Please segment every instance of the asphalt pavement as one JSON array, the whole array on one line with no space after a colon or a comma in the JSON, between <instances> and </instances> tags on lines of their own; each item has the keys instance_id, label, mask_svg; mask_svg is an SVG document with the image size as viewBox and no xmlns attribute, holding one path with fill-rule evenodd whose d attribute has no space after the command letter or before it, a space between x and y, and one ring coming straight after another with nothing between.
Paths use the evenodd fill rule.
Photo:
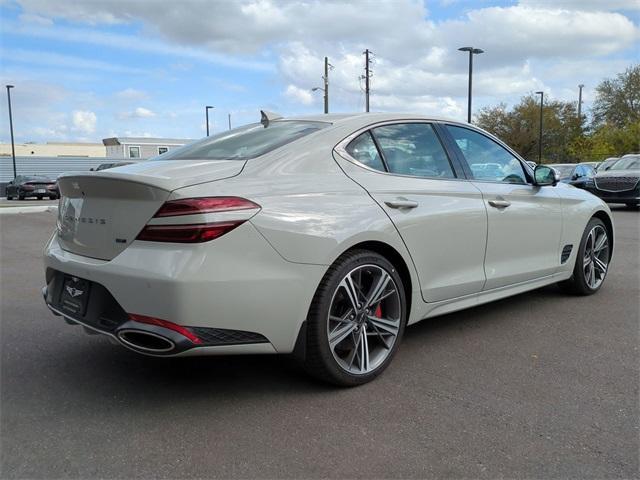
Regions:
<instances>
[{"instance_id":1,"label":"asphalt pavement","mask_svg":"<svg viewBox=\"0 0 640 480\"><path fill-rule=\"evenodd\" d=\"M330 387L308 378L289 358L274 356L156 359L139 356L98 336L89 336L48 312L39 293L43 283L41 251L56 221L52 212L0 216L0 333L1 337L0 392L0 478L13 478L595 478L639 478L639 422L640 212L620 209L614 212L617 238L611 270L601 292L591 297L571 297L549 287L480 307L429 320L408 328L401 349L388 370L373 383L350 389Z\"/></svg>"}]
</instances>

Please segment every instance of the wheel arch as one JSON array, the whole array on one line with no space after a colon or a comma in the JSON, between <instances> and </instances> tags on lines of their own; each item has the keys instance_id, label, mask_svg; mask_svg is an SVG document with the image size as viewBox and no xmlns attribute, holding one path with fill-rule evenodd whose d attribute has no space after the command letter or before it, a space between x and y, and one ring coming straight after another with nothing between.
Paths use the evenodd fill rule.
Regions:
<instances>
[{"instance_id":1,"label":"wheel arch","mask_svg":"<svg viewBox=\"0 0 640 480\"><path fill-rule=\"evenodd\" d=\"M384 257L395 266L403 283L407 307L407 313L406 317L408 322L410 317L413 297L412 294L413 283L408 265L404 258L395 248L388 244L377 240L371 240L358 243L349 247L341 255L354 250L368 250L379 254Z\"/></svg>"},{"instance_id":2,"label":"wheel arch","mask_svg":"<svg viewBox=\"0 0 640 480\"><path fill-rule=\"evenodd\" d=\"M610 242L610 252L611 250L610 256L614 255L613 254L614 246L614 231L613 222L609 214L603 210L597 210L592 216L592 218L597 218L601 220L605 225L605 227L609 236Z\"/></svg>"}]
</instances>

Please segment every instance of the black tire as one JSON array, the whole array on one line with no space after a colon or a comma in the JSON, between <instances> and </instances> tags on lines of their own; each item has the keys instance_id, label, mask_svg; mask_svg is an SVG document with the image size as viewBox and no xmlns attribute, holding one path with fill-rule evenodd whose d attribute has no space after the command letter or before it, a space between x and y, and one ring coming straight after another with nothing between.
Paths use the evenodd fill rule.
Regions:
<instances>
[{"instance_id":1,"label":"black tire","mask_svg":"<svg viewBox=\"0 0 640 480\"><path fill-rule=\"evenodd\" d=\"M43 198L42 196L37 196L37 200L41 201Z\"/></svg>"},{"instance_id":2,"label":"black tire","mask_svg":"<svg viewBox=\"0 0 640 480\"><path fill-rule=\"evenodd\" d=\"M20 194L18 196L18 200L22 200L21 201L25 200L25 196Z\"/></svg>"},{"instance_id":3,"label":"black tire","mask_svg":"<svg viewBox=\"0 0 640 480\"><path fill-rule=\"evenodd\" d=\"M393 358L402 339L406 323L407 307L403 283L395 267L383 256L367 250L354 250L344 254L335 261L325 274L318 287L311 305L307 319L306 340L304 367L311 375L324 381L341 386L354 386L363 384L372 380L385 370ZM360 267L366 268L372 265L374 270L387 273L393 281L398 295L393 294L396 312L394 317L399 318L396 336L391 347L385 351L380 364L374 369L366 373L358 374L349 372L339 365L330 347L328 329L330 309L341 282L349 273ZM373 307L366 312L374 312ZM373 335L373 330L368 330ZM365 339L367 330L365 327Z\"/></svg>"},{"instance_id":4,"label":"black tire","mask_svg":"<svg viewBox=\"0 0 640 480\"><path fill-rule=\"evenodd\" d=\"M611 242L610 235L604 223L599 218L593 217L587 225L581 239L576 258L572 276L568 280L557 283L564 292L576 295L590 295L596 293L604 283L611 258ZM595 226L601 227L607 235L608 246L607 261L606 260L607 269L601 282L594 288L588 284L584 274L585 264L585 251L587 247L587 242L589 234Z\"/></svg>"},{"instance_id":5,"label":"black tire","mask_svg":"<svg viewBox=\"0 0 640 480\"><path fill-rule=\"evenodd\" d=\"M7 195L6 198L8 200L13 200L13 197L9 195Z\"/></svg>"}]
</instances>

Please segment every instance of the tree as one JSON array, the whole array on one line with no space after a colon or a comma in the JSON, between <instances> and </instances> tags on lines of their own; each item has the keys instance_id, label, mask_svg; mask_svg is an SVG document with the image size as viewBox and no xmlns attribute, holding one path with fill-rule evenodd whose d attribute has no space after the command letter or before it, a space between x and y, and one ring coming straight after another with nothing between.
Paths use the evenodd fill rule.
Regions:
<instances>
[{"instance_id":1,"label":"tree","mask_svg":"<svg viewBox=\"0 0 640 480\"><path fill-rule=\"evenodd\" d=\"M540 109L539 101L537 97L530 95L522 98L519 104L508 110L504 104L482 109L477 116L476 124L492 133L516 150L525 159L538 161L538 136ZM568 147L573 140L580 135L581 130L577 115L576 107L573 103L554 100L547 100L543 108L543 161L550 162L557 162L571 160L571 155Z\"/></svg>"},{"instance_id":2,"label":"tree","mask_svg":"<svg viewBox=\"0 0 640 480\"><path fill-rule=\"evenodd\" d=\"M596 98L592 109L594 123L597 127L606 124L619 128L624 128L628 125L640 120L640 64L628 68L625 72L619 74L613 79L606 79L599 84L596 88Z\"/></svg>"}]
</instances>

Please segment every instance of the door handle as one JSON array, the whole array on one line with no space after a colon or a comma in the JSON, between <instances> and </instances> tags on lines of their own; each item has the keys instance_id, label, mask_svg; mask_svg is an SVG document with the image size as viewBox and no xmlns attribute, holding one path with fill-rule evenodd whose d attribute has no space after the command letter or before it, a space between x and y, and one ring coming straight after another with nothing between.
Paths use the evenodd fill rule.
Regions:
<instances>
[{"instance_id":1,"label":"door handle","mask_svg":"<svg viewBox=\"0 0 640 480\"><path fill-rule=\"evenodd\" d=\"M512 203L506 200L489 200L489 204L493 207L498 208L506 208L510 206L511 204Z\"/></svg>"},{"instance_id":2,"label":"door handle","mask_svg":"<svg viewBox=\"0 0 640 480\"><path fill-rule=\"evenodd\" d=\"M405 199L397 199L393 200L385 201L385 204L389 207L399 209L407 208L410 209L418 207L418 202Z\"/></svg>"}]
</instances>

